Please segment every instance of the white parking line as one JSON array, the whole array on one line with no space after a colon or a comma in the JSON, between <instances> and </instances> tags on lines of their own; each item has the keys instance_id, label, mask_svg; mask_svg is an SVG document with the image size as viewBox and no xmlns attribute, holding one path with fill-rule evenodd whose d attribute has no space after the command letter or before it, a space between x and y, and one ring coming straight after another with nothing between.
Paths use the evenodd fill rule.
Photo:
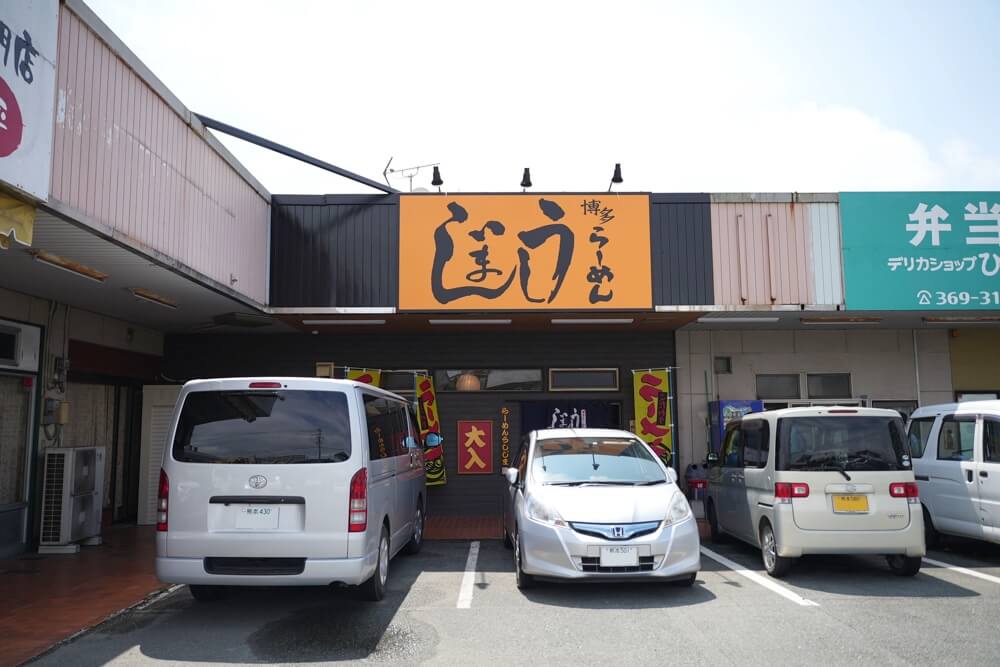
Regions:
<instances>
[{"instance_id":1,"label":"white parking line","mask_svg":"<svg viewBox=\"0 0 1000 667\"><path fill-rule=\"evenodd\" d=\"M462 609L466 609L470 608L474 591L475 575L480 545L480 541L473 541L470 545L469 552L456 606L456 608Z\"/></svg>"},{"instance_id":2,"label":"white parking line","mask_svg":"<svg viewBox=\"0 0 1000 667\"><path fill-rule=\"evenodd\" d=\"M940 561L924 557L923 562L934 566L940 568L946 569L978 578L994 583L1000 584L1000 577L996 577L991 575L981 573L971 569L950 564Z\"/></svg>"},{"instance_id":3,"label":"white parking line","mask_svg":"<svg viewBox=\"0 0 1000 667\"><path fill-rule=\"evenodd\" d=\"M702 546L701 550L702 554L714 560L738 574L764 587L801 606L809 607L820 606L816 602L803 598L789 589L764 576L743 567L739 564Z\"/></svg>"}]
</instances>

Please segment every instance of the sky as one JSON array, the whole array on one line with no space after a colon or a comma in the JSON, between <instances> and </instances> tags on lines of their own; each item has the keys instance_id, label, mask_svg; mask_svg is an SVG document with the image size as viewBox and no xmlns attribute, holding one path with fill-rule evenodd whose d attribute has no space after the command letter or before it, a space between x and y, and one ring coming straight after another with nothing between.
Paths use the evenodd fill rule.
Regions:
<instances>
[{"instance_id":1,"label":"sky","mask_svg":"<svg viewBox=\"0 0 1000 667\"><path fill-rule=\"evenodd\" d=\"M393 169L439 162L446 192L518 191L523 168L530 167L534 191L606 191L615 163L623 165L622 191L687 192L826 192L862 190L1000 189L1000 49L994 47L1000 25L1000 2L990 0L768 1L667 2L518 0L500 2L243 0L86 0L95 12L188 108L379 181L390 157ZM222 140L270 193L372 193L367 187L230 138ZM413 188L430 188L431 170L424 167L412 179ZM401 174L389 174L392 186L405 192L412 182Z\"/></svg>"}]
</instances>

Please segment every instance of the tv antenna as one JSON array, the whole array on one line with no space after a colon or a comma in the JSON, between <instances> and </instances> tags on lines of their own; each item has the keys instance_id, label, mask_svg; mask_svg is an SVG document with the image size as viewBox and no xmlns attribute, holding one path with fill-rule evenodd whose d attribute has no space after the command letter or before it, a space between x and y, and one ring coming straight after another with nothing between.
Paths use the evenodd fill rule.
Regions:
<instances>
[{"instance_id":1,"label":"tv antenna","mask_svg":"<svg viewBox=\"0 0 1000 667\"><path fill-rule=\"evenodd\" d=\"M431 167L438 167L441 163L431 163L397 169L391 168L393 157L390 157L383 172L383 176L388 186L389 184L388 174L398 175L409 180L409 192L414 192L413 183L414 177L419 173L421 169Z\"/></svg>"}]
</instances>

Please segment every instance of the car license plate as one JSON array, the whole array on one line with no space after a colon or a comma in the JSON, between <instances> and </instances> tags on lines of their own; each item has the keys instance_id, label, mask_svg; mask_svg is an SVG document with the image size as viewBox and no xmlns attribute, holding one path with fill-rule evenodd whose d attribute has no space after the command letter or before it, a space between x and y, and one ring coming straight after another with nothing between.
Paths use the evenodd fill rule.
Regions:
<instances>
[{"instance_id":1,"label":"car license plate","mask_svg":"<svg viewBox=\"0 0 1000 667\"><path fill-rule=\"evenodd\" d=\"M274 530L278 528L279 514L279 507L264 506L258 505L245 505L238 508L235 526L238 529L257 530Z\"/></svg>"},{"instance_id":2,"label":"car license plate","mask_svg":"<svg viewBox=\"0 0 1000 667\"><path fill-rule=\"evenodd\" d=\"M608 547L601 547L600 560L601 567L633 567L638 565L638 548L634 546L610 546Z\"/></svg>"},{"instance_id":3,"label":"car license plate","mask_svg":"<svg viewBox=\"0 0 1000 667\"><path fill-rule=\"evenodd\" d=\"M833 495L833 511L836 513L867 513L869 510L868 499L866 495Z\"/></svg>"}]
</instances>

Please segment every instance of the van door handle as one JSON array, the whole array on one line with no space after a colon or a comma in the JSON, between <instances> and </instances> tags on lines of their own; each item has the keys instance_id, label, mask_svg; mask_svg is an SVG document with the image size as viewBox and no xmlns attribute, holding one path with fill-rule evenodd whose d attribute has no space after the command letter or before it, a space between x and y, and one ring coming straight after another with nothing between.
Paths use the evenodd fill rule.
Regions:
<instances>
[{"instance_id":1,"label":"van door handle","mask_svg":"<svg viewBox=\"0 0 1000 667\"><path fill-rule=\"evenodd\" d=\"M966 470L966 475L968 483L973 481L973 471L971 470Z\"/></svg>"},{"instance_id":2,"label":"van door handle","mask_svg":"<svg viewBox=\"0 0 1000 667\"><path fill-rule=\"evenodd\" d=\"M986 471L980 471L979 473L980 477L986 478L987 476L988 478L988 472Z\"/></svg>"}]
</instances>

